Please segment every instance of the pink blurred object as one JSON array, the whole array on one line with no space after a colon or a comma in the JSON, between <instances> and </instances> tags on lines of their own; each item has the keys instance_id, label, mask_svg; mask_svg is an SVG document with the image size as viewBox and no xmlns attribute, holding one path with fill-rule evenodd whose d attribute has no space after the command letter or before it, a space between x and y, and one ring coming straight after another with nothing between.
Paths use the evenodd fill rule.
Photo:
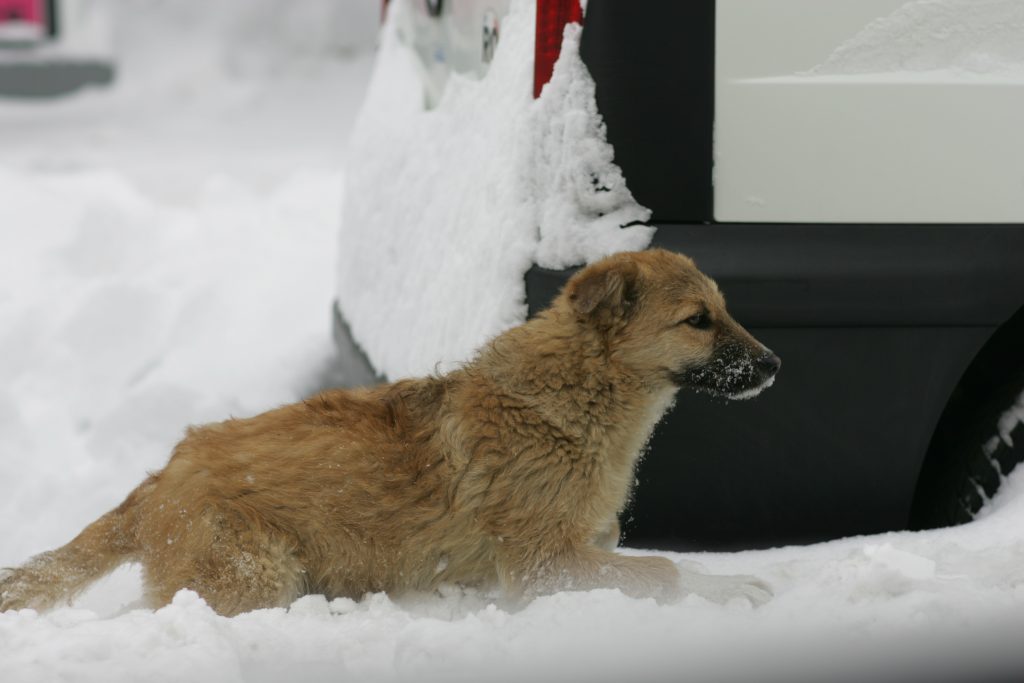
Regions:
<instances>
[{"instance_id":1,"label":"pink blurred object","mask_svg":"<svg viewBox=\"0 0 1024 683\"><path fill-rule=\"evenodd\" d=\"M20 21L42 25L46 24L45 0L0 0L0 23L11 21Z\"/></svg>"}]
</instances>

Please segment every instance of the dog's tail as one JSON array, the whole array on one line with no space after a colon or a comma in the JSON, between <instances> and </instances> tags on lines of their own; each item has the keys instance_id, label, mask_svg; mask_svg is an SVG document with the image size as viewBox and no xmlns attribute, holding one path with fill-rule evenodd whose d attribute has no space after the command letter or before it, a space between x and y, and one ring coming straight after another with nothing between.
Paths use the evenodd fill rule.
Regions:
<instances>
[{"instance_id":1,"label":"dog's tail","mask_svg":"<svg viewBox=\"0 0 1024 683\"><path fill-rule=\"evenodd\" d=\"M88 586L120 565L133 559L137 551L138 542L135 527L135 508L151 480L134 490L123 503L91 524L69 543L57 549L36 555L20 567L0 570L0 611L28 608L45 611L62 601L68 602Z\"/></svg>"}]
</instances>

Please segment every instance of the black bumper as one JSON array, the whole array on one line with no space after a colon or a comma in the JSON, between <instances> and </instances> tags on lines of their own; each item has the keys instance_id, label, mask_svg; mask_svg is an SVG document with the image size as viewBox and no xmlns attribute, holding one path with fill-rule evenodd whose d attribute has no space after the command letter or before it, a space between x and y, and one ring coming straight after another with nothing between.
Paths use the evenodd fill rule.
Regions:
<instances>
[{"instance_id":1,"label":"black bumper","mask_svg":"<svg viewBox=\"0 0 1024 683\"><path fill-rule=\"evenodd\" d=\"M29 97L49 97L68 94L88 85L106 85L113 81L115 73L113 63L97 60L48 59L44 61L14 61L0 64L0 96Z\"/></svg>"}]
</instances>

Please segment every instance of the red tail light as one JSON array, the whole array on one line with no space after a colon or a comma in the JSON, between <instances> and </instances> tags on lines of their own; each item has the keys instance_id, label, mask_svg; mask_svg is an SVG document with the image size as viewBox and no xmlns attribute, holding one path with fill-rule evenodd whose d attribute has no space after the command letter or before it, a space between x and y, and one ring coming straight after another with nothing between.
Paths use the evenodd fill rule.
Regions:
<instances>
[{"instance_id":1,"label":"red tail light","mask_svg":"<svg viewBox=\"0 0 1024 683\"><path fill-rule=\"evenodd\" d=\"M45 23L45 8L43 0L0 0L0 21L19 21L41 25Z\"/></svg>"},{"instance_id":2,"label":"red tail light","mask_svg":"<svg viewBox=\"0 0 1024 683\"><path fill-rule=\"evenodd\" d=\"M534 84L534 98L538 97L544 85L549 82L553 72L554 65L559 57L565 25L569 23L582 23L583 15L579 0L537 0Z\"/></svg>"}]
</instances>

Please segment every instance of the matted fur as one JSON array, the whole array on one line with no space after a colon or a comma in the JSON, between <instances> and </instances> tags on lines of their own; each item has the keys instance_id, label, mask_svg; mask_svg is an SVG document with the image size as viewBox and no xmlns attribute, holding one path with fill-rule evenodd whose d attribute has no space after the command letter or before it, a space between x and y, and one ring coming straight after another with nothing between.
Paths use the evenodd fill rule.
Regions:
<instances>
[{"instance_id":1,"label":"matted fur","mask_svg":"<svg viewBox=\"0 0 1024 683\"><path fill-rule=\"evenodd\" d=\"M51 607L125 561L141 563L148 603L165 605L180 588L196 590L218 613L229 615L261 607L284 606L307 592L358 598L371 591L431 590L442 582L500 586L511 600L560 590L616 587L631 595L670 600L692 589L720 600L739 594L760 601L767 589L751 578L685 575L667 558L624 556L612 551L618 540L617 518L629 498L635 464L654 427L681 386L729 394L764 386L778 366L751 370L768 352L728 316L717 287L683 255L656 250L612 256L576 273L548 311L490 341L473 361L447 375L402 381L369 389L335 390L254 417L190 428L162 471L152 474L118 507L100 518L64 547L37 556L0 577L0 610Z\"/></svg>"}]
</instances>

